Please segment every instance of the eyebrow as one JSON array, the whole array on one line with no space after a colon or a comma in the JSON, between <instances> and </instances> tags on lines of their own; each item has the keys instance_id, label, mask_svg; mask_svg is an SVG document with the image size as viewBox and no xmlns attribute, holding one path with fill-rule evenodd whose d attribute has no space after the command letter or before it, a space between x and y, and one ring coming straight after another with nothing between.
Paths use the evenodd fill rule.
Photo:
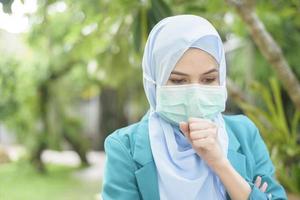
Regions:
<instances>
[{"instance_id":1,"label":"eyebrow","mask_svg":"<svg viewBox=\"0 0 300 200\"><path fill-rule=\"evenodd\" d=\"M202 75L204 75L214 72L218 72L217 68L212 68L214 69L211 69L203 73ZM187 74L182 72L176 71L172 71L171 74L183 75L184 76L190 76Z\"/></svg>"}]
</instances>

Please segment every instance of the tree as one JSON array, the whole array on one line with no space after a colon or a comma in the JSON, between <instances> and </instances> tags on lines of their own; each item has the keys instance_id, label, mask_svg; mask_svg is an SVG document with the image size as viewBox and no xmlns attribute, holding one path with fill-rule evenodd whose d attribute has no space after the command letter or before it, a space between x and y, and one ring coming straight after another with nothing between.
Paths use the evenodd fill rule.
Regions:
<instances>
[{"instance_id":1,"label":"tree","mask_svg":"<svg viewBox=\"0 0 300 200\"><path fill-rule=\"evenodd\" d=\"M257 15L254 10L254 1L250 0L243 0L239 1L231 0L226 0L229 4L235 7L238 13L241 17L250 31L252 37L258 47L263 55L271 65L279 78L282 82L285 89L289 95L299 112L300 110L300 84L290 67L288 62L284 56L281 49L267 30Z\"/></svg>"}]
</instances>

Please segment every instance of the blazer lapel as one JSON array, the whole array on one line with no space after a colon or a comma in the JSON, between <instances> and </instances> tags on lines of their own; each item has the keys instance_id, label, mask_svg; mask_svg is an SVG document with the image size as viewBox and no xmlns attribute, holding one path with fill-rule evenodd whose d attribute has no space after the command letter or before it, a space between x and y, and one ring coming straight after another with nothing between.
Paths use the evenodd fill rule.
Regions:
<instances>
[{"instance_id":1,"label":"blazer lapel","mask_svg":"<svg viewBox=\"0 0 300 200\"><path fill-rule=\"evenodd\" d=\"M228 153L227 155L228 159L232 165L239 174L246 179L248 179L246 171L246 158L244 154L240 153L240 144L238 140L230 127L228 123L227 124L225 119L226 132L227 131L229 143L228 148Z\"/></svg>"},{"instance_id":2,"label":"blazer lapel","mask_svg":"<svg viewBox=\"0 0 300 200\"><path fill-rule=\"evenodd\" d=\"M133 159L141 166L135 173L136 178L138 186L142 196L143 200L159 200L159 196L158 187L156 167L154 162L150 145L150 143L148 131L148 123L147 119L142 119L138 128L134 147Z\"/></svg>"},{"instance_id":3,"label":"blazer lapel","mask_svg":"<svg viewBox=\"0 0 300 200\"><path fill-rule=\"evenodd\" d=\"M150 162L148 163L135 172L136 178L143 200L159 200L158 186L157 181L157 175L154 162Z\"/></svg>"}]
</instances>

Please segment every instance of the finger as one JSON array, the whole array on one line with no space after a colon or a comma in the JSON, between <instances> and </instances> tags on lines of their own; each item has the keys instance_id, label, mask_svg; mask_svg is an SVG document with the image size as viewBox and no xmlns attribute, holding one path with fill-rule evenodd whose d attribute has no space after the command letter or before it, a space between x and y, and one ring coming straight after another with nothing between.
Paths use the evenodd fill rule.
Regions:
<instances>
[{"instance_id":1,"label":"finger","mask_svg":"<svg viewBox=\"0 0 300 200\"><path fill-rule=\"evenodd\" d=\"M201 118L191 117L188 119L188 122L205 122L212 123L212 120L208 119Z\"/></svg>"},{"instance_id":2,"label":"finger","mask_svg":"<svg viewBox=\"0 0 300 200\"><path fill-rule=\"evenodd\" d=\"M202 130L192 131L190 132L190 136L191 140L200 139L208 137L216 137L216 129L214 128L210 128L208 129Z\"/></svg>"},{"instance_id":3,"label":"finger","mask_svg":"<svg viewBox=\"0 0 300 200\"><path fill-rule=\"evenodd\" d=\"M258 189L260 187L261 183L261 177L259 176L257 176L255 183L255 185Z\"/></svg>"},{"instance_id":4,"label":"finger","mask_svg":"<svg viewBox=\"0 0 300 200\"><path fill-rule=\"evenodd\" d=\"M264 182L260 189L260 191L265 192L268 186L267 182Z\"/></svg>"},{"instance_id":5,"label":"finger","mask_svg":"<svg viewBox=\"0 0 300 200\"><path fill-rule=\"evenodd\" d=\"M216 125L214 123L206 121L189 121L189 127L191 131L194 130L202 130L204 129L216 127Z\"/></svg>"},{"instance_id":6,"label":"finger","mask_svg":"<svg viewBox=\"0 0 300 200\"><path fill-rule=\"evenodd\" d=\"M192 143L195 148L199 148L208 149L206 150L211 149L209 148L215 145L215 139L213 138L208 137L203 139L192 140Z\"/></svg>"},{"instance_id":7,"label":"finger","mask_svg":"<svg viewBox=\"0 0 300 200\"><path fill-rule=\"evenodd\" d=\"M189 139L190 139L189 132L189 124L186 122L180 122L179 125L179 127L181 131L185 136L186 137Z\"/></svg>"}]
</instances>

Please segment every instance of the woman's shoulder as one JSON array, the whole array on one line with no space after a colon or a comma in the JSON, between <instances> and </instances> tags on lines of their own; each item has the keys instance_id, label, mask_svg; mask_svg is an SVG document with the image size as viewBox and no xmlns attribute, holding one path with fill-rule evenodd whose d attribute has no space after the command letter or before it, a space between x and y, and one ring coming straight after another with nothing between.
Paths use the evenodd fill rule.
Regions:
<instances>
[{"instance_id":1,"label":"woman's shoulder","mask_svg":"<svg viewBox=\"0 0 300 200\"><path fill-rule=\"evenodd\" d=\"M237 114L239 115L223 115L223 119L224 119L226 125L234 135L239 141L244 140L248 141L248 142L252 141L258 137L260 137L260 134L258 129L254 122L248 117L247 116L242 114Z\"/></svg>"},{"instance_id":2,"label":"woman's shoulder","mask_svg":"<svg viewBox=\"0 0 300 200\"><path fill-rule=\"evenodd\" d=\"M223 114L223 117L225 121L229 123L233 123L234 125L241 124L245 126L245 125L248 126L255 126L255 125L251 119L245 115L241 114L237 114L233 115L229 114Z\"/></svg>"},{"instance_id":3,"label":"woman's shoulder","mask_svg":"<svg viewBox=\"0 0 300 200\"><path fill-rule=\"evenodd\" d=\"M125 127L120 128L116 130L107 136L104 143L106 144L113 140L117 142L126 149L129 150L130 154L132 154L134 149L133 149L136 139L137 133L139 133L146 130L147 120L143 119L141 121L131 124Z\"/></svg>"}]
</instances>

